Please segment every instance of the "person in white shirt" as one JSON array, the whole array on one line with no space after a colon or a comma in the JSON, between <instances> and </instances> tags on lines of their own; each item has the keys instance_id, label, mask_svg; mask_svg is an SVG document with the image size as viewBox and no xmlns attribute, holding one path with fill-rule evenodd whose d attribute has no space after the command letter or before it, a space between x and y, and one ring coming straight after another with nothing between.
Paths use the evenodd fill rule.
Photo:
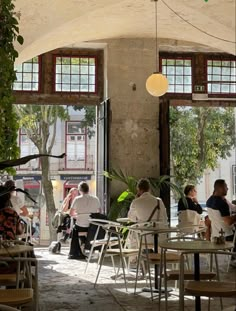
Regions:
<instances>
[{"instance_id":1,"label":"person in white shirt","mask_svg":"<svg viewBox=\"0 0 236 311\"><path fill-rule=\"evenodd\" d=\"M76 222L73 228L72 233L72 237L69 255L68 258L71 259L83 259L86 257L82 253L80 246L78 234L81 232L86 232L88 231L90 216L91 213L100 213L100 203L98 198L89 194L89 185L85 182L81 182L78 187L80 195L76 197L72 203L70 210L70 216L76 218ZM81 242L84 242L85 236L80 237Z\"/></svg>"},{"instance_id":2,"label":"person in white shirt","mask_svg":"<svg viewBox=\"0 0 236 311\"><path fill-rule=\"evenodd\" d=\"M153 196L150 192L150 183L147 179L141 178L143 179L140 179L137 185L137 198L132 201L129 212L128 213L128 218L133 221L136 222L159 221L166 224L168 220L167 216L166 209L163 202L160 198ZM156 206L157 206L157 208L151 219L149 219L152 214L152 213Z\"/></svg>"}]
</instances>

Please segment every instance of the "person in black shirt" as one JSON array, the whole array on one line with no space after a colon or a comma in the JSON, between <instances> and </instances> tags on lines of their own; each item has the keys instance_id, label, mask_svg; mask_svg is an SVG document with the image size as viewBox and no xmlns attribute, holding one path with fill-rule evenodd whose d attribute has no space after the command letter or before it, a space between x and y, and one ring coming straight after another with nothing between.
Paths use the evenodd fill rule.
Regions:
<instances>
[{"instance_id":1,"label":"person in black shirt","mask_svg":"<svg viewBox=\"0 0 236 311\"><path fill-rule=\"evenodd\" d=\"M197 195L197 192L194 185L187 185L184 190L184 192L188 206L185 205L182 198L179 200L178 205L178 212L188 209L196 212L201 215L203 211L201 206L198 202L196 195Z\"/></svg>"}]
</instances>

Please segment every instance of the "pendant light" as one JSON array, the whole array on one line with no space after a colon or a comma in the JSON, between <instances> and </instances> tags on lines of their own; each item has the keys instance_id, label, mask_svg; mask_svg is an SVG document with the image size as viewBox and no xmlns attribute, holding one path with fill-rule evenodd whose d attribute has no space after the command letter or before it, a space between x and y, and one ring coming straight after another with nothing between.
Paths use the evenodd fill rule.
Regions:
<instances>
[{"instance_id":1,"label":"pendant light","mask_svg":"<svg viewBox=\"0 0 236 311\"><path fill-rule=\"evenodd\" d=\"M155 72L151 75L150 75L146 81L146 88L147 90L152 96L159 97L165 94L168 90L168 82L167 78L158 71L158 52L157 33L157 1L159 0L150 0L155 2L155 18L156 38L156 72Z\"/></svg>"}]
</instances>

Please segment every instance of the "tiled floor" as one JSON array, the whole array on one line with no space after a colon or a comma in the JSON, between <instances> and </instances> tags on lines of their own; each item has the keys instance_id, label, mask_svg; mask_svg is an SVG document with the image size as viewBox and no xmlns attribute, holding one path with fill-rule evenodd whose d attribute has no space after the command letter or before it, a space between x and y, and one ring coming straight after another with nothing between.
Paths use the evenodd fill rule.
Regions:
<instances>
[{"instance_id":1,"label":"tiled floor","mask_svg":"<svg viewBox=\"0 0 236 311\"><path fill-rule=\"evenodd\" d=\"M50 254L46 248L36 248L36 254L39 260L40 305L40 311L50 311L54 310L61 311L71 310L88 311L144 311L158 311L158 298L153 302L149 299L149 294L141 294L140 290L138 295L133 295L134 279L134 274L129 277L128 286L128 292L125 291L123 279L119 278L115 284L114 279L114 269L108 264L102 268L101 277L99 278L98 285L94 288L94 282L98 266L94 263L90 264L87 273L84 273L86 261L67 260L68 248L63 248L61 255L56 255ZM168 310L173 311L178 310L178 297L170 296ZM185 310L194 310L194 299L188 298L185 304ZM211 305L211 310L216 311L220 310L219 300L214 300ZM231 269L226 277L236 281L236 269ZM225 307L236 303L236 300L226 300L224 304ZM207 300L203 300L202 305L202 311L207 310ZM145 280L139 281L139 287L145 286ZM163 301L161 310L164 310L164 303Z\"/></svg>"}]
</instances>

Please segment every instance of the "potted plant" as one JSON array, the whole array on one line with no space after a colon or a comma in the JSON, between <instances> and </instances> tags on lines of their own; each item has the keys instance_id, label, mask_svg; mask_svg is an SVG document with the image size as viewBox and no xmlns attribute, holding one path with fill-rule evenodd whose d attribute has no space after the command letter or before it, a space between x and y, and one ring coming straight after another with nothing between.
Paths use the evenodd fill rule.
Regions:
<instances>
[{"instance_id":1,"label":"potted plant","mask_svg":"<svg viewBox=\"0 0 236 311\"><path fill-rule=\"evenodd\" d=\"M108 172L109 171L105 171L103 175L111 180L116 180L121 182L125 184L127 189L121 193L118 197L112 200L108 216L109 219L114 221L120 217L126 217L128 213L131 202L135 198L136 194L136 188L138 180L136 177L130 176L125 173L120 169L112 169ZM165 175L154 178L148 178L149 182L150 181L152 193L157 197L161 189L167 188L172 190L177 196L182 197L185 203L185 198L183 193L181 189L175 184L170 181L170 176Z\"/></svg>"}]
</instances>

